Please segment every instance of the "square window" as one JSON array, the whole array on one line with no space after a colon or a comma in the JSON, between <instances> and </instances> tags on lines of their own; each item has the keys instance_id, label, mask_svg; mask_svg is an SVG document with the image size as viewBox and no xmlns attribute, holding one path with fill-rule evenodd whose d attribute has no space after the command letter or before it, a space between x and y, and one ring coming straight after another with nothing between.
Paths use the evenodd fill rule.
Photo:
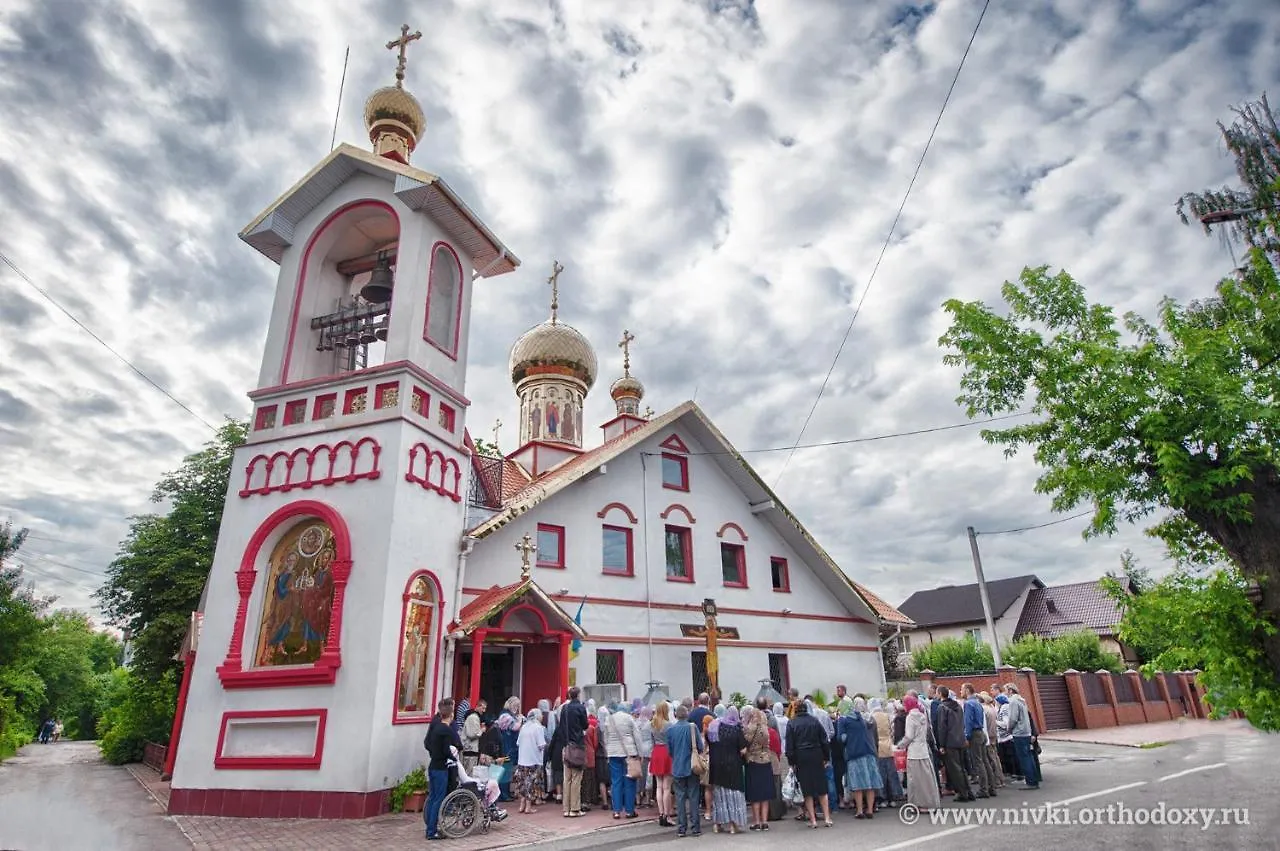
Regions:
<instances>
[{"instance_id":1,"label":"square window","mask_svg":"<svg viewBox=\"0 0 1280 851\"><path fill-rule=\"evenodd\" d=\"M662 453L662 480L664 488L683 491L689 491L688 478L688 460L684 457L668 453Z\"/></svg>"},{"instance_id":2,"label":"square window","mask_svg":"<svg viewBox=\"0 0 1280 851\"><path fill-rule=\"evenodd\" d=\"M345 394L343 414L357 414L365 412L367 404L367 388L363 387L349 389Z\"/></svg>"},{"instance_id":3,"label":"square window","mask_svg":"<svg viewBox=\"0 0 1280 851\"><path fill-rule=\"evenodd\" d=\"M290 426L304 422L307 402L304 399L291 401L286 404L284 412L284 426Z\"/></svg>"},{"instance_id":4,"label":"square window","mask_svg":"<svg viewBox=\"0 0 1280 851\"><path fill-rule=\"evenodd\" d=\"M453 408L445 404L441 403L439 407L438 416L438 423L440 427L451 433L455 430L455 412Z\"/></svg>"},{"instance_id":5,"label":"square window","mask_svg":"<svg viewBox=\"0 0 1280 851\"><path fill-rule=\"evenodd\" d=\"M632 530L624 527L606 525L602 527L602 558L603 572L607 574L630 576L634 575L634 569L632 543Z\"/></svg>"},{"instance_id":6,"label":"square window","mask_svg":"<svg viewBox=\"0 0 1280 851\"><path fill-rule=\"evenodd\" d=\"M722 567L723 583L725 587L736 587L747 588L745 553L745 549L742 545L722 542L720 546Z\"/></svg>"},{"instance_id":7,"label":"square window","mask_svg":"<svg viewBox=\"0 0 1280 851\"><path fill-rule=\"evenodd\" d=\"M536 562L538 567L554 568L561 569L565 567L564 544L565 531L563 527L546 524L537 524L537 545Z\"/></svg>"},{"instance_id":8,"label":"square window","mask_svg":"<svg viewBox=\"0 0 1280 851\"><path fill-rule=\"evenodd\" d=\"M710 692L711 688L711 683L707 668L706 651L692 651L690 655L693 690L694 695Z\"/></svg>"},{"instance_id":9,"label":"square window","mask_svg":"<svg viewBox=\"0 0 1280 851\"><path fill-rule=\"evenodd\" d=\"M665 533L666 577L669 581L694 582L691 538L691 530L685 527L665 526Z\"/></svg>"},{"instance_id":10,"label":"square window","mask_svg":"<svg viewBox=\"0 0 1280 851\"><path fill-rule=\"evenodd\" d=\"M777 592L790 592L789 577L789 569L787 559L779 557L771 557L770 562L772 589Z\"/></svg>"},{"instance_id":11,"label":"square window","mask_svg":"<svg viewBox=\"0 0 1280 851\"><path fill-rule=\"evenodd\" d=\"M965 630L965 638L971 640L975 643L981 643L982 641L981 628L970 628Z\"/></svg>"},{"instance_id":12,"label":"square window","mask_svg":"<svg viewBox=\"0 0 1280 851\"><path fill-rule=\"evenodd\" d=\"M430 398L428 393L420 387L415 387L412 389L411 410L415 413L424 417L429 417L430 405Z\"/></svg>"},{"instance_id":13,"label":"square window","mask_svg":"<svg viewBox=\"0 0 1280 851\"><path fill-rule=\"evenodd\" d=\"M334 416L336 409L336 394L323 394L317 397L314 404L312 416L312 420L320 420L330 418Z\"/></svg>"},{"instance_id":14,"label":"square window","mask_svg":"<svg viewBox=\"0 0 1280 851\"><path fill-rule=\"evenodd\" d=\"M254 430L260 430L272 429L276 426L276 420L277 406L271 405L259 409L255 417L255 421Z\"/></svg>"},{"instance_id":15,"label":"square window","mask_svg":"<svg viewBox=\"0 0 1280 851\"><path fill-rule=\"evenodd\" d=\"M769 673L772 686L777 692L786 695L791 686L789 672L789 664L787 654L768 654Z\"/></svg>"},{"instance_id":16,"label":"square window","mask_svg":"<svg viewBox=\"0 0 1280 851\"><path fill-rule=\"evenodd\" d=\"M596 684L615 684L624 682L624 655L622 650L596 650Z\"/></svg>"},{"instance_id":17,"label":"square window","mask_svg":"<svg viewBox=\"0 0 1280 851\"><path fill-rule=\"evenodd\" d=\"M375 409L392 408L398 406L398 395L399 385L397 381L379 385L375 389Z\"/></svg>"}]
</instances>

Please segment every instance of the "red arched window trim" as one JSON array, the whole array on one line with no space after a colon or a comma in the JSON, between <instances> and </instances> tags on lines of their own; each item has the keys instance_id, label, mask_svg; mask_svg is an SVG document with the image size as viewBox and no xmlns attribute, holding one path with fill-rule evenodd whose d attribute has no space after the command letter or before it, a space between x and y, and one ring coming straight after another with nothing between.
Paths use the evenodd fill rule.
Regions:
<instances>
[{"instance_id":1,"label":"red arched window trim","mask_svg":"<svg viewBox=\"0 0 1280 851\"><path fill-rule=\"evenodd\" d=\"M460 345L461 315L465 292L466 278L463 272L463 267L457 253L448 242L438 241L431 246L431 259L428 276L428 289L426 299L426 310L424 318L423 339L450 358L456 361ZM452 256L458 275L458 288L455 305L453 306L455 325L452 349L447 349L438 341L431 338L428 332L431 308L431 298L435 280L435 267L438 250L442 247Z\"/></svg>"},{"instance_id":2,"label":"red arched window trim","mask_svg":"<svg viewBox=\"0 0 1280 851\"><path fill-rule=\"evenodd\" d=\"M224 688L254 688L302 685L332 684L341 665L340 641L345 589L352 565L350 536L343 517L331 506L315 500L301 500L282 507L274 512L258 527L245 548L236 578L239 600L227 656L217 671ZM304 517L316 517L324 521L333 533L336 557L331 565L334 587L329 629L324 648L317 662L308 666L244 669L242 653L250 597L257 580L256 562L260 551L271 534L287 521Z\"/></svg>"},{"instance_id":3,"label":"red arched window trim","mask_svg":"<svg viewBox=\"0 0 1280 851\"><path fill-rule=\"evenodd\" d=\"M631 524L638 524L638 519L631 509L621 502L611 502L603 507L597 514L598 519L605 519L609 512L615 509L620 510L625 513Z\"/></svg>"},{"instance_id":4,"label":"red arched window trim","mask_svg":"<svg viewBox=\"0 0 1280 851\"><path fill-rule=\"evenodd\" d=\"M666 520L673 511L679 511L683 513L688 523L693 525L696 521L689 509L678 503L674 503L669 506L659 515L661 519Z\"/></svg>"},{"instance_id":5,"label":"red arched window trim","mask_svg":"<svg viewBox=\"0 0 1280 851\"><path fill-rule=\"evenodd\" d=\"M429 722L439 698L439 685L441 681L440 665L442 638L446 626L443 621L444 611L444 597L441 583L434 573L425 569L414 572L406 582L402 596L400 627L397 637L397 655L394 682L398 685L393 689L392 702L392 724L424 724ZM406 623L407 605L410 599L410 592L416 580L424 576L429 582L436 600L436 621L433 625L436 634L432 662L432 694L430 706L425 714L402 715L399 711L398 683L403 663L404 636Z\"/></svg>"},{"instance_id":6,"label":"red arched window trim","mask_svg":"<svg viewBox=\"0 0 1280 851\"><path fill-rule=\"evenodd\" d=\"M280 385L289 384L289 369L298 326L303 294L306 283L311 253L317 241L334 222L345 214L357 209L370 206L380 208L391 214L396 221L398 233L400 228L399 217L393 208L385 202L371 199L362 199L347 204L330 213L325 220L313 233L306 245L299 268L286 344L280 374Z\"/></svg>"},{"instance_id":7,"label":"red arched window trim","mask_svg":"<svg viewBox=\"0 0 1280 851\"><path fill-rule=\"evenodd\" d=\"M720 527L716 534L717 538L724 538L725 532L730 529L734 530L743 542L748 542L748 536L740 525L732 521L728 521Z\"/></svg>"},{"instance_id":8,"label":"red arched window trim","mask_svg":"<svg viewBox=\"0 0 1280 851\"><path fill-rule=\"evenodd\" d=\"M534 616L539 624L541 629L541 634L547 634L551 632L548 622L544 614L539 610L526 602L513 607L504 613L498 627L499 631L506 631L506 625L512 616L521 612L531 612Z\"/></svg>"}]
</instances>

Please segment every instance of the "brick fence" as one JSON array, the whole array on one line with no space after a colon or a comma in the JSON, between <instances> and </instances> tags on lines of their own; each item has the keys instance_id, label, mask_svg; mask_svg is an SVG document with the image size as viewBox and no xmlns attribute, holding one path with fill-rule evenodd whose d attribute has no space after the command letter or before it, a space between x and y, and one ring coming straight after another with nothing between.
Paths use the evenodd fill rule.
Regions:
<instances>
[{"instance_id":1,"label":"brick fence","mask_svg":"<svg viewBox=\"0 0 1280 851\"><path fill-rule=\"evenodd\" d=\"M919 675L926 686L931 682L937 686L946 686L959 697L963 683L970 683L979 691L988 691L994 696L1002 690L1005 684L1010 683L1015 685L1026 702L1035 719L1038 729L1044 730L1044 713L1037 684L1035 671L1030 668L1017 669L1010 665L1005 665L994 671L982 672L960 676L940 676L929 670L921 671Z\"/></svg>"}]
</instances>

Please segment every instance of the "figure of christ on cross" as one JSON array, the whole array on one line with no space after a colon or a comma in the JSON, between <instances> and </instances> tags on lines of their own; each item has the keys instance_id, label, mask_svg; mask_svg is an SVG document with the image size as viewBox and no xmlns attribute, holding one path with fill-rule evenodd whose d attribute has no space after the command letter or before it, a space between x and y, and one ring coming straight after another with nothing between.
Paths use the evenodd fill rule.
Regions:
<instances>
[{"instance_id":1,"label":"figure of christ on cross","mask_svg":"<svg viewBox=\"0 0 1280 851\"><path fill-rule=\"evenodd\" d=\"M736 627L725 627L717 625L717 611L714 599L706 598L703 602L702 609L704 616L704 625L680 625L681 632L684 637L703 638L706 643L706 664L709 687L708 692L717 700L721 695L719 685L718 640L737 640L741 637Z\"/></svg>"}]
</instances>

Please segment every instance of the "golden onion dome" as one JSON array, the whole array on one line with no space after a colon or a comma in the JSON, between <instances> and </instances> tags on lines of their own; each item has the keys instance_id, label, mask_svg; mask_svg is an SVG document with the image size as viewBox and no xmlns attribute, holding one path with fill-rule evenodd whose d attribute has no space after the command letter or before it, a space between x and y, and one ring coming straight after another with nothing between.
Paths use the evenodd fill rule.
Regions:
<instances>
[{"instance_id":1,"label":"golden onion dome","mask_svg":"<svg viewBox=\"0 0 1280 851\"><path fill-rule=\"evenodd\" d=\"M643 398L644 392L643 384L633 376L625 375L618 379L611 385L610 392L611 397L616 400L625 397L632 397L638 399Z\"/></svg>"},{"instance_id":2,"label":"golden onion dome","mask_svg":"<svg viewBox=\"0 0 1280 851\"><path fill-rule=\"evenodd\" d=\"M395 85L376 89L366 101L364 109L364 119L366 127L371 130L376 123L389 120L404 125L416 139L420 138L425 127L425 114L420 104L414 96L403 88Z\"/></svg>"},{"instance_id":3,"label":"golden onion dome","mask_svg":"<svg viewBox=\"0 0 1280 851\"><path fill-rule=\"evenodd\" d=\"M595 352L589 341L576 328L561 322L548 320L526 331L515 343L510 353L510 370L513 383L518 384L526 378L539 375L562 375L572 377L584 383L588 390L594 383L597 372L597 360Z\"/></svg>"}]
</instances>

